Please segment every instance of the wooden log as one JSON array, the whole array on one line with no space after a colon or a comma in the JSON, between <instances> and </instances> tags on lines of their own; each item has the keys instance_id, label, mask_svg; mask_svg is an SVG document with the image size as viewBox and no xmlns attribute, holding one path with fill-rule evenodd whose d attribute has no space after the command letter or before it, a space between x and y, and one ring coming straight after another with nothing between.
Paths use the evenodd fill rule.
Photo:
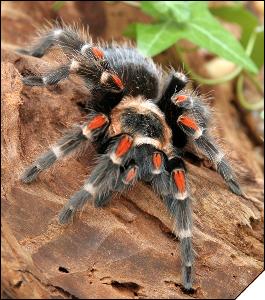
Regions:
<instances>
[{"instance_id":1,"label":"wooden log","mask_svg":"<svg viewBox=\"0 0 265 300\"><path fill-rule=\"evenodd\" d=\"M48 88L23 86L20 74L42 72L52 61L52 56L41 59L16 54L11 48L22 43L21 39L11 37L10 28L5 27L6 33L2 54L2 185L2 272L2 298L48 298L52 299L101 298L174 298L187 299L194 298L235 298L263 269L263 174L251 138L247 135L241 122L240 115L232 103L234 97L232 84L213 87L211 106L216 110L214 135L224 144L244 190L251 197L247 199L236 196L229 191L218 174L202 161L199 165L188 163L193 198L194 244L196 252L194 294L185 294L181 288L181 276L179 242L171 232L172 222L162 202L146 185L139 183L131 191L113 198L107 208L97 209L88 204L71 225L59 226L57 219L57 214L72 193L76 191L90 172L96 154L92 148L85 149L80 155L65 159L50 170L41 174L37 181L29 185L22 184L19 179L23 168L60 136L65 129L82 120L85 116L78 108L79 101L89 96L74 79L62 82L57 86ZM116 3L112 6L94 3L95 10L102 11L106 23L102 35L110 37L109 24L111 20L116 36L121 36L121 30L131 19L125 17L120 20L111 17L121 11L131 16L135 9ZM13 22L18 34L26 37L34 33L31 27L27 30L25 14L30 10L30 4L26 1L23 5L8 7L16 12ZM49 8L45 7L32 17L39 25ZM198 70L204 65L203 57L194 56L192 61L197 63L193 67ZM81 11L69 2L72 9L72 14L77 16ZM11 17L4 11L3 18L8 26ZM172 52L166 52L161 59L170 60ZM210 89L204 86L200 91L207 93ZM60 13L63 18L63 11L69 11L65 6Z\"/></svg>"}]
</instances>

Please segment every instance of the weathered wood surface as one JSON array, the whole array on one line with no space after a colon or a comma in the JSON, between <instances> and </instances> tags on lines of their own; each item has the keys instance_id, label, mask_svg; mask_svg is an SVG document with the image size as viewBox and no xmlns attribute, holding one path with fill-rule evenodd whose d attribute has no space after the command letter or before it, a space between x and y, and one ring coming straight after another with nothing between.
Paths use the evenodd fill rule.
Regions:
<instances>
[{"instance_id":1,"label":"weathered wood surface","mask_svg":"<svg viewBox=\"0 0 265 300\"><path fill-rule=\"evenodd\" d=\"M201 166L188 163L193 198L194 244L196 253L194 295L183 294L181 287L180 259L177 239L170 233L171 221L162 201L144 184L139 183L130 191L114 198L106 208L100 210L88 205L70 226L60 226L57 221L57 214L69 197L80 185L91 169L95 155L92 148L85 149L80 155L68 158L40 176L37 181L29 185L23 184L18 180L23 168L60 136L63 131L84 117L76 104L86 97L84 90L72 79L61 83L55 88L23 87L20 73L39 72L46 69L52 61L53 55L40 59L20 55L12 51L34 35L33 23L40 24L44 18L54 17L49 8L50 2L15 2L3 4L2 93L1 97L2 115L2 298L126 298L235 298L263 269L263 220L262 216L263 186L263 173L251 140L244 130L238 112L232 104L233 96L232 83L211 88L213 98L212 105L217 112L215 119L215 135L226 147L244 191L254 199L248 200L235 196L227 188L218 174L201 161ZM87 4L91 8L85 10L69 1L59 13L67 21L76 19L81 15L81 20L91 24L91 30L94 35L109 38L113 36L120 39L122 31L128 23L135 20L136 11L138 20L146 19L136 9L117 3L113 5L98 3ZM171 61L171 50L160 56L160 61ZM202 66L203 58L197 58L197 69ZM210 91L204 87L203 93Z\"/></svg>"}]
</instances>

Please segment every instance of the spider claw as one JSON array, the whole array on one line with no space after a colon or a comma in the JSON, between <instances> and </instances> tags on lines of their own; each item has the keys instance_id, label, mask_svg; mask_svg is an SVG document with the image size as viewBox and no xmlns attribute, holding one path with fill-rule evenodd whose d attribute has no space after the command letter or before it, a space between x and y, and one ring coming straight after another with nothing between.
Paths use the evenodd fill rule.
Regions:
<instances>
[{"instance_id":1,"label":"spider claw","mask_svg":"<svg viewBox=\"0 0 265 300\"><path fill-rule=\"evenodd\" d=\"M44 55L44 53L42 49L28 50L21 48L17 49L16 48L16 52L21 54L35 57L40 58Z\"/></svg>"},{"instance_id":2,"label":"spider claw","mask_svg":"<svg viewBox=\"0 0 265 300\"><path fill-rule=\"evenodd\" d=\"M19 48L15 50L16 52L24 55L31 55L31 51L21 48Z\"/></svg>"},{"instance_id":3,"label":"spider claw","mask_svg":"<svg viewBox=\"0 0 265 300\"><path fill-rule=\"evenodd\" d=\"M69 220L73 218L77 210L83 207L86 202L92 197L91 193L84 189L81 189L81 190L77 192L73 195L69 201L64 207L59 214L59 221L62 225L63 224L69 223Z\"/></svg>"},{"instance_id":4,"label":"spider claw","mask_svg":"<svg viewBox=\"0 0 265 300\"><path fill-rule=\"evenodd\" d=\"M70 223L70 219L72 219L75 213L75 210L74 212L73 208L67 206L63 208L61 212L60 212L58 217L60 225L61 224L66 224Z\"/></svg>"},{"instance_id":5,"label":"spider claw","mask_svg":"<svg viewBox=\"0 0 265 300\"><path fill-rule=\"evenodd\" d=\"M243 195L242 191L238 183L233 179L232 179L228 181L228 184L231 191L235 194L240 196Z\"/></svg>"},{"instance_id":6,"label":"spider claw","mask_svg":"<svg viewBox=\"0 0 265 300\"><path fill-rule=\"evenodd\" d=\"M27 76L22 78L22 82L26 85L31 86L42 86L44 85L42 77L34 76Z\"/></svg>"},{"instance_id":7,"label":"spider claw","mask_svg":"<svg viewBox=\"0 0 265 300\"><path fill-rule=\"evenodd\" d=\"M185 290L190 291L192 290L192 280L191 275L192 267L188 266L185 266L183 272L184 272L183 281L184 286Z\"/></svg>"},{"instance_id":8,"label":"spider claw","mask_svg":"<svg viewBox=\"0 0 265 300\"><path fill-rule=\"evenodd\" d=\"M41 170L37 167L39 166L34 165L25 170L21 177L22 182L26 183L30 183L30 182L34 181L40 172Z\"/></svg>"}]
</instances>

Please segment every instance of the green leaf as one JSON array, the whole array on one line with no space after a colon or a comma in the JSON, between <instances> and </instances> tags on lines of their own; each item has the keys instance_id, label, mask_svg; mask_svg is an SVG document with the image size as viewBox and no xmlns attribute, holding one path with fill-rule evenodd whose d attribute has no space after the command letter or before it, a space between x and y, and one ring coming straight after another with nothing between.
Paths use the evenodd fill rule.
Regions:
<instances>
[{"instance_id":1,"label":"green leaf","mask_svg":"<svg viewBox=\"0 0 265 300\"><path fill-rule=\"evenodd\" d=\"M199 46L207 49L211 52L220 56L241 66L249 71L257 73L258 69L250 58L246 54L243 48L239 42L234 38L232 34L222 27L220 23L209 13L204 13L203 18L200 14L198 18L195 14L184 30L187 39Z\"/></svg>"},{"instance_id":2,"label":"green leaf","mask_svg":"<svg viewBox=\"0 0 265 300\"><path fill-rule=\"evenodd\" d=\"M244 47L246 46L251 35L253 31L258 25L258 21L257 17L248 10L242 5L237 5L233 6L224 6L212 8L210 10L212 14L224 20L229 22L239 24L242 29L242 31L241 42Z\"/></svg>"},{"instance_id":3,"label":"green leaf","mask_svg":"<svg viewBox=\"0 0 265 300\"><path fill-rule=\"evenodd\" d=\"M135 23L131 23L133 24L129 24L125 30L123 32L124 35L131 38L136 39L137 35L137 24Z\"/></svg>"},{"instance_id":4,"label":"green leaf","mask_svg":"<svg viewBox=\"0 0 265 300\"><path fill-rule=\"evenodd\" d=\"M183 23L188 22L191 16L189 4L189 2L185 2L179 3L182 1L165 1L169 11L169 14L174 18L176 22ZM178 2L176 3L173 2Z\"/></svg>"},{"instance_id":5,"label":"green leaf","mask_svg":"<svg viewBox=\"0 0 265 300\"><path fill-rule=\"evenodd\" d=\"M156 2L159 2L157 1L142 1L140 2L141 6L141 10L147 14L155 18L155 19L162 20L167 18L168 17L166 13L166 16L160 11Z\"/></svg>"},{"instance_id":6,"label":"green leaf","mask_svg":"<svg viewBox=\"0 0 265 300\"><path fill-rule=\"evenodd\" d=\"M152 56L157 54L168 48L181 39L188 39L193 43L201 47L209 50L209 51L235 63L252 72L258 72L257 68L253 62L246 54L243 48L238 41L234 38L232 34L223 28L219 22L211 15L207 7L207 2L203 1L142 1L141 6L144 11L156 18L160 19L159 23L151 25L141 24L137 24L136 28L137 40L137 44L140 51L147 56ZM167 21L160 21L163 19Z\"/></svg>"},{"instance_id":7,"label":"green leaf","mask_svg":"<svg viewBox=\"0 0 265 300\"><path fill-rule=\"evenodd\" d=\"M204 1L141 1L141 9L146 13L161 21L162 20L173 20L179 23L186 23L190 20L192 7L196 7L197 10L202 10L207 9L207 3Z\"/></svg>"},{"instance_id":8,"label":"green leaf","mask_svg":"<svg viewBox=\"0 0 265 300\"><path fill-rule=\"evenodd\" d=\"M160 53L174 44L182 37L182 32L176 29L176 27L173 22L169 21L158 24L151 25L143 24L137 24L136 30L137 32L137 46L139 50L143 55L148 56L153 56Z\"/></svg>"},{"instance_id":9,"label":"green leaf","mask_svg":"<svg viewBox=\"0 0 265 300\"><path fill-rule=\"evenodd\" d=\"M65 2L66 1L55 1L52 5L52 9L55 11L59 11L63 6Z\"/></svg>"},{"instance_id":10,"label":"green leaf","mask_svg":"<svg viewBox=\"0 0 265 300\"><path fill-rule=\"evenodd\" d=\"M255 43L253 49L251 57L259 69L264 65L264 28L263 26L262 30L258 31ZM259 27L256 28L256 29L257 30Z\"/></svg>"},{"instance_id":11,"label":"green leaf","mask_svg":"<svg viewBox=\"0 0 265 300\"><path fill-rule=\"evenodd\" d=\"M216 16L221 18L226 21L240 25L242 29L242 35L240 41L245 48L252 33L257 27L259 23L257 17L248 10L242 5L237 5L235 6L225 6L213 8L210 9L212 13ZM252 59L259 69L264 63L264 30L260 30L262 31L258 32L256 40L251 56Z\"/></svg>"}]
</instances>

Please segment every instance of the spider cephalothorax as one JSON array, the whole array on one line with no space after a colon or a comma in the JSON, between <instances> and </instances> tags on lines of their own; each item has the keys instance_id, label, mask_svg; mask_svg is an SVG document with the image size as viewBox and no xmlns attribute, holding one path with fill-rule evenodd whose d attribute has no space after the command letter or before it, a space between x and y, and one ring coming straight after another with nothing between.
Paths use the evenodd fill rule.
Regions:
<instances>
[{"instance_id":1,"label":"spider cephalothorax","mask_svg":"<svg viewBox=\"0 0 265 300\"><path fill-rule=\"evenodd\" d=\"M53 46L59 46L68 58L68 63L41 76L29 76L23 78L24 84L33 86L37 85L42 86L55 84L73 74L80 76L84 81L85 86L90 89L92 97L87 103L87 122L74 128L65 135L43 154L23 173L22 180L26 183L33 181L41 171L51 166L54 162L77 149L82 143L91 142L96 148L99 154L99 158L95 167L81 189L72 196L59 215L59 223L67 223L86 202L93 199L96 206L104 206L114 192L120 192L131 186L138 180L148 182L163 200L170 213L175 218L174 229L180 240L183 265L183 284L186 289L192 289L192 276L193 254L191 237L192 227L189 187L187 181L187 174L183 158L184 150L188 143L196 146L211 160L234 194L242 195L241 190L228 163L207 132L209 110L200 97L186 89L187 79L184 74L172 70L168 73L162 71L151 59L145 58L133 47L110 44L100 44L95 47L90 38L83 40L75 29L68 27L55 26L44 32L34 47L29 50L19 50L25 54L41 57Z\"/></svg>"}]
</instances>

